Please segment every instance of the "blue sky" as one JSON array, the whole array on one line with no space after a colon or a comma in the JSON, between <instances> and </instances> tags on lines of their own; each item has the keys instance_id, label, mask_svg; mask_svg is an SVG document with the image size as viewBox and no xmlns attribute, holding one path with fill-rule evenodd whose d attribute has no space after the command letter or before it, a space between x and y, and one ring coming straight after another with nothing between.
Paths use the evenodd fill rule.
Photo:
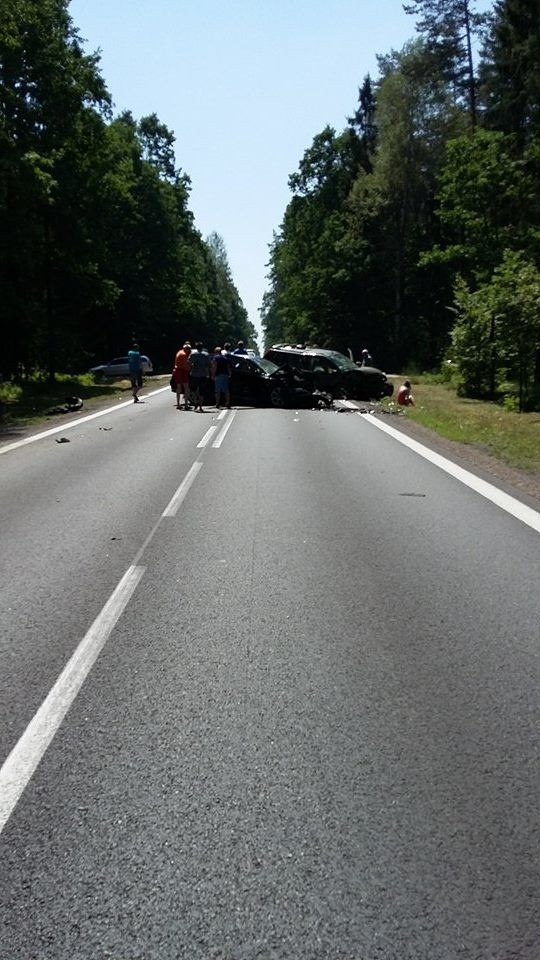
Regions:
<instances>
[{"instance_id":1,"label":"blue sky","mask_svg":"<svg viewBox=\"0 0 540 960\"><path fill-rule=\"evenodd\" d=\"M367 72L377 77L376 54L400 48L414 35L414 19L404 13L399 0L160 0L71 0L69 11L88 52L101 48L101 72L113 99L116 113L129 108L136 119L153 112L176 135L176 163L192 180L190 204L198 231L205 237L215 230L224 239L233 278L252 322L259 328L259 309L267 282L269 247L290 198L287 182L313 139L328 123L340 132L357 105L358 88Z\"/></svg>"}]
</instances>

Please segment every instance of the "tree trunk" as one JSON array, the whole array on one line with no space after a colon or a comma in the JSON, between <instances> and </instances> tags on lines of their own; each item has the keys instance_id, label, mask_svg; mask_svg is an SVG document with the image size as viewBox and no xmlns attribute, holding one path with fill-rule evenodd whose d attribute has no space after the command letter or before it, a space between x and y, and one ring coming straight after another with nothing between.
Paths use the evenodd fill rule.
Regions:
<instances>
[{"instance_id":1,"label":"tree trunk","mask_svg":"<svg viewBox=\"0 0 540 960\"><path fill-rule=\"evenodd\" d=\"M45 216L45 297L47 352L47 366L48 380L51 384L55 383L56 354L54 320L53 293L52 266L51 234L49 210L46 209Z\"/></svg>"},{"instance_id":2,"label":"tree trunk","mask_svg":"<svg viewBox=\"0 0 540 960\"><path fill-rule=\"evenodd\" d=\"M469 0L465 0L464 7L464 21L466 36L467 56L469 76L469 106L471 121L471 128L474 133L477 125L476 104L476 89L473 58L469 12Z\"/></svg>"},{"instance_id":3,"label":"tree trunk","mask_svg":"<svg viewBox=\"0 0 540 960\"><path fill-rule=\"evenodd\" d=\"M489 399L495 400L496 394L496 372L497 368L496 347L496 331L495 318L493 315L491 319L490 340L491 345L490 356L489 387Z\"/></svg>"}]
</instances>

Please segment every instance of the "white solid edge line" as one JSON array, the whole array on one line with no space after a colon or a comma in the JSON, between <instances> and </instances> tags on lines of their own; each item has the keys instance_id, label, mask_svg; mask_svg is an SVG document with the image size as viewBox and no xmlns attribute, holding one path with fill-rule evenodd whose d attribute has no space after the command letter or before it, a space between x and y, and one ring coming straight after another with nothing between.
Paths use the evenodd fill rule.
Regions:
<instances>
[{"instance_id":1,"label":"white solid edge line","mask_svg":"<svg viewBox=\"0 0 540 960\"><path fill-rule=\"evenodd\" d=\"M0 454L6 453L23 446L54 435L116 411L128 406L133 406L133 397L128 401L121 401L113 406L79 418L23 439L0 447ZM170 387L162 387L144 396L141 400L160 394L166 390L170 390Z\"/></svg>"},{"instance_id":2,"label":"white solid edge line","mask_svg":"<svg viewBox=\"0 0 540 960\"><path fill-rule=\"evenodd\" d=\"M236 410L230 412L230 414L227 420L221 430L218 436L211 446L214 448L219 448L221 445L236 415Z\"/></svg>"},{"instance_id":3,"label":"white solid edge line","mask_svg":"<svg viewBox=\"0 0 540 960\"><path fill-rule=\"evenodd\" d=\"M216 424L210 427L209 427L204 435L197 445L197 448L204 448L207 444L209 440L214 433L218 429Z\"/></svg>"},{"instance_id":4,"label":"white solid edge line","mask_svg":"<svg viewBox=\"0 0 540 960\"><path fill-rule=\"evenodd\" d=\"M471 473L444 457L432 451L428 448L373 416L369 414L362 414L358 413L363 419L390 435L395 439L472 489L536 531L540 533L540 513L489 483Z\"/></svg>"},{"instance_id":5,"label":"white solid edge line","mask_svg":"<svg viewBox=\"0 0 540 960\"><path fill-rule=\"evenodd\" d=\"M167 506L163 512L162 517L174 517L178 509L203 465L201 461L195 461L188 472Z\"/></svg>"},{"instance_id":6,"label":"white solid edge line","mask_svg":"<svg viewBox=\"0 0 540 960\"><path fill-rule=\"evenodd\" d=\"M130 566L70 659L0 770L0 834L60 726L64 718L144 573L145 567Z\"/></svg>"}]
</instances>

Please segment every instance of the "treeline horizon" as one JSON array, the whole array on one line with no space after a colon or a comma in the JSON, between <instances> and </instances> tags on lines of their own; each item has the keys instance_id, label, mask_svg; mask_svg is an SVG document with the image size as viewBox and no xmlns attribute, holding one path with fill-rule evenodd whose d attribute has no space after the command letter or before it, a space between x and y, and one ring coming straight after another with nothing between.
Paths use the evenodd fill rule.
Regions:
<instances>
[{"instance_id":1,"label":"treeline horizon","mask_svg":"<svg viewBox=\"0 0 540 960\"><path fill-rule=\"evenodd\" d=\"M442 371L465 396L503 400L521 410L539 406L540 393L540 7L525 0L499 0L482 12L474 0L416 0L403 7L414 19L416 34L401 50L378 56L379 77L366 76L360 86L357 106L340 133L328 126L315 136L289 181L292 196L270 249L270 284L261 311L265 342L309 343L352 351L357 358L366 346L377 364L387 370Z\"/></svg>"},{"instance_id":2,"label":"treeline horizon","mask_svg":"<svg viewBox=\"0 0 540 960\"><path fill-rule=\"evenodd\" d=\"M367 345L377 364L387 370L444 371L466 395L514 401L522 410L537 405L540 392L539 271L540 203L540 13L528 0L496 0L487 12L478 12L478 0L414 0L404 8L413 16L416 35L401 50L378 56L379 78L364 77L355 109L340 133L329 127L317 134L289 180L292 196L270 248L270 286L260 307L265 342L315 343L359 354ZM223 341L255 343L257 337L231 276L225 246L219 234L202 239L189 208L190 177L175 164L174 135L154 114L136 120L128 110L114 117L111 98L99 69L99 54L86 54L65 0L0 0L0 294L6 331L0 373L5 379L37 372L82 372L95 363L125 352L134 339L159 367L166 366L183 338L200 339L210 347Z\"/></svg>"},{"instance_id":3,"label":"treeline horizon","mask_svg":"<svg viewBox=\"0 0 540 960\"><path fill-rule=\"evenodd\" d=\"M99 54L85 54L80 36L68 12L69 0L0 0L0 296L5 331L0 370L4 379L43 373L53 380L56 372L80 373L95 363L126 352L135 340L158 368L167 367L185 338L204 341L210 349L224 341L254 342L256 333L231 276L224 242L216 232L203 240L189 208L190 177L175 165L174 134L153 114L136 120L128 110L114 117L111 98L99 69Z\"/></svg>"}]
</instances>

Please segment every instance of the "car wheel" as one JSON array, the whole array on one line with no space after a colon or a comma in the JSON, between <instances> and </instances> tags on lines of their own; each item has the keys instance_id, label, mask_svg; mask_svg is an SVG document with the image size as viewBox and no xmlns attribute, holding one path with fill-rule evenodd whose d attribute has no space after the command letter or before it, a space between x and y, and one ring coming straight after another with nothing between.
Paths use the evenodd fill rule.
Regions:
<instances>
[{"instance_id":1,"label":"car wheel","mask_svg":"<svg viewBox=\"0 0 540 960\"><path fill-rule=\"evenodd\" d=\"M285 401L282 388L280 387L276 387L271 390L270 395L270 402L273 407L282 408L285 406Z\"/></svg>"}]
</instances>

